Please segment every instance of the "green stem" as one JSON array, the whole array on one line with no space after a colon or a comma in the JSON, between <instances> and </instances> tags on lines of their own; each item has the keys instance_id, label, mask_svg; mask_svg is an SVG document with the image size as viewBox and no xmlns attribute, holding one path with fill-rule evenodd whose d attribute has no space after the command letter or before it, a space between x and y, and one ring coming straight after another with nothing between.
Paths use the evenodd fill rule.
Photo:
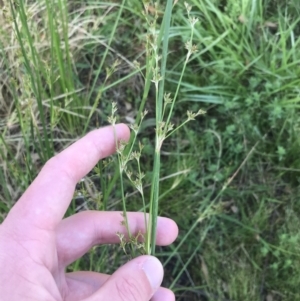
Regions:
<instances>
[{"instance_id":1,"label":"green stem","mask_svg":"<svg viewBox=\"0 0 300 301\"><path fill-rule=\"evenodd\" d=\"M161 127L163 108L164 87L164 83L165 79L167 58L168 54L169 34L171 20L172 6L172 0L168 0L167 3L164 17L157 43L158 43L157 48L158 50L160 41L163 33L163 41L162 58L160 70L161 70L161 79L158 85L158 81L155 82L156 90L156 137L154 159L153 173L151 185L150 202L150 207L148 227L148 235L146 245L146 249L148 254L155 255L156 234L158 210L159 190L160 166L160 155L161 145L163 140ZM156 64L156 70L158 70L158 66L157 53L154 53L154 57ZM158 74L154 74L154 80L156 79Z\"/></svg>"},{"instance_id":2,"label":"green stem","mask_svg":"<svg viewBox=\"0 0 300 301\"><path fill-rule=\"evenodd\" d=\"M131 233L128 222L126 206L126 200L124 190L123 176L122 178L123 171L121 169L121 162L120 155L118 155L119 170L120 174L121 189L122 199L123 210L124 224L126 228L127 234L128 232L129 240L131 237Z\"/></svg>"},{"instance_id":3,"label":"green stem","mask_svg":"<svg viewBox=\"0 0 300 301\"><path fill-rule=\"evenodd\" d=\"M189 50L184 63L184 66L183 66L179 81L178 82L176 90L171 106L168 116L168 118L166 122L166 125L168 125L170 121L174 108L175 103L180 89L183 77L184 74L186 69L187 64L189 61L191 54L191 53ZM191 36L190 40L192 43L194 32L194 26L192 26L191 32Z\"/></svg>"},{"instance_id":4,"label":"green stem","mask_svg":"<svg viewBox=\"0 0 300 301\"><path fill-rule=\"evenodd\" d=\"M110 38L106 47L99 66L94 80L90 91L87 98L90 101L95 88L99 78L101 71L102 73L103 66L105 61L112 42L114 37L115 37L115 33L121 17L124 8L125 2L127 0L123 0L120 6L120 8L113 28L111 34ZM103 90L103 86L102 84L100 91L99 91L95 102L97 106L100 100ZM90 120L88 119L84 127L83 134L85 134L87 130L89 123ZM94 105L92 112L93 114L96 108Z\"/></svg>"},{"instance_id":5,"label":"green stem","mask_svg":"<svg viewBox=\"0 0 300 301\"><path fill-rule=\"evenodd\" d=\"M167 135L166 135L165 139L166 139L172 135L187 123L189 122L189 119L188 119L185 121L172 131Z\"/></svg>"},{"instance_id":6,"label":"green stem","mask_svg":"<svg viewBox=\"0 0 300 301\"><path fill-rule=\"evenodd\" d=\"M123 174L122 164L122 160L121 155L118 151L118 142L115 128L115 124L111 124L113 125L114 133L114 138L116 147L118 154L117 153L119 172L121 188L121 192L123 209L124 225L128 234L130 240L131 237L131 234L128 222L126 207L126 200L124 190L124 186L122 174Z\"/></svg>"},{"instance_id":7,"label":"green stem","mask_svg":"<svg viewBox=\"0 0 300 301\"><path fill-rule=\"evenodd\" d=\"M144 195L143 191L143 187L141 187L141 191L140 191L142 199L143 207L144 217L145 231L146 231L145 236L146 234L145 239L145 241L149 240L147 238L148 234L146 230L147 229L147 222L146 207ZM141 179L141 176L142 172L141 174L140 160L139 159L137 160L138 170L140 177ZM142 184L142 178L141 180L141 186Z\"/></svg>"}]
</instances>

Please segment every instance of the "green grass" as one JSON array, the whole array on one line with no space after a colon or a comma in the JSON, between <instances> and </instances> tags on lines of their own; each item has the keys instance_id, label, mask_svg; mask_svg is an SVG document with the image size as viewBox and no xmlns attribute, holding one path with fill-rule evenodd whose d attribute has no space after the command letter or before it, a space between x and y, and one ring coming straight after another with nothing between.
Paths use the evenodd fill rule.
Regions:
<instances>
[{"instance_id":1,"label":"green grass","mask_svg":"<svg viewBox=\"0 0 300 301\"><path fill-rule=\"evenodd\" d=\"M299 64L300 22L298 1L248 0L191 0L192 15L200 19L195 26L193 41L198 45L198 51L186 66L171 121L178 126L186 119L186 111L206 110L208 114L182 127L166 140L161 150L159 214L173 218L179 224L180 237L172 247L156 249L156 254L166 266L165 286L173 288L178 300L299 300L300 257L299 214L300 146L299 89L300 83ZM147 24L141 13L143 7L141 1L107 2L88 1L69 2L62 0L51 3L46 0L26 1L15 4L5 0L0 16L0 215L3 220L9 209L31 182L47 159L89 130L107 123L113 101L117 102L120 121L130 122L137 116L142 104L149 112L142 123L139 138L145 146L140 160L145 173L144 190L146 199L150 196L155 132L155 90L135 67L134 60L138 61L143 73L147 71L146 42ZM112 162L106 169L100 164L77 189L82 195L75 197L67 214L72 214L82 207L103 210L123 209L117 166ZM174 95L179 81L186 54L185 44L191 33L184 4L179 2L173 7L169 38L164 89ZM69 270L90 269L110 272L128 259L118 247L101 246L95 249L71 266ZM124 178L125 191L131 194L127 210L142 210L141 198ZM158 24L162 23L163 1L159 8ZM121 63L111 70L116 59Z\"/></svg>"}]
</instances>

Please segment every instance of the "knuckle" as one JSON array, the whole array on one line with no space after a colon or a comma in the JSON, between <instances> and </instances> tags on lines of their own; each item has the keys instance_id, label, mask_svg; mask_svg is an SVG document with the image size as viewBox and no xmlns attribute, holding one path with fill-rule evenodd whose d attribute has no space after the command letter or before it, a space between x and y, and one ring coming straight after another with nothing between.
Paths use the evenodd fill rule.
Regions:
<instances>
[{"instance_id":1,"label":"knuckle","mask_svg":"<svg viewBox=\"0 0 300 301\"><path fill-rule=\"evenodd\" d=\"M65 166L64 162L62 162L60 155L60 154L57 155L51 158L47 161L42 169L42 172L49 175L54 174L54 176L61 179L65 179L74 180L74 177L70 170L68 170Z\"/></svg>"},{"instance_id":2,"label":"knuckle","mask_svg":"<svg viewBox=\"0 0 300 301\"><path fill-rule=\"evenodd\" d=\"M57 155L53 157L48 160L45 164L42 169L43 170L49 171L50 170L55 169L60 166L60 164L58 156Z\"/></svg>"},{"instance_id":3,"label":"knuckle","mask_svg":"<svg viewBox=\"0 0 300 301\"><path fill-rule=\"evenodd\" d=\"M142 289L141 285L137 280L132 277L128 276L120 278L116 284L116 288L118 295L122 301L139 301L144 300L143 297Z\"/></svg>"}]
</instances>

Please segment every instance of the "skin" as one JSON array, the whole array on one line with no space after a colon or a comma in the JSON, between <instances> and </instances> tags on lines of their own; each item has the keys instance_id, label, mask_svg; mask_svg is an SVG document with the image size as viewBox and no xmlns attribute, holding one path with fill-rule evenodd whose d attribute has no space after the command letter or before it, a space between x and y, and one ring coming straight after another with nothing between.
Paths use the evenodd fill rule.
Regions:
<instances>
[{"instance_id":1,"label":"skin","mask_svg":"<svg viewBox=\"0 0 300 301\"><path fill-rule=\"evenodd\" d=\"M118 232L126 234L125 228L121 225L122 217L120 212L107 212L85 211L63 219L65 213L72 199L76 183L81 179L96 165L98 161L114 153L115 149L114 131L112 127L107 127L91 132L81 139L47 162L38 176L12 209L0 227L0 289L1 301L75 301L79 300L92 301L110 300L123 301L175 301L174 295L170 290L160 287L163 277L163 267L155 257L149 256L141 256L132 260L121 267L112 275L83 271L71 273L65 273L66 266L78 259L92 247L99 244L106 244L119 243ZM169 219L161 217L158 219L157 236L157 244L163 246L172 243L177 237L178 229L175 223ZM142 214L133 212L128 214L130 229L132 233L145 232ZM122 123L116 126L117 140L128 140L130 135L128 127Z\"/></svg>"}]
</instances>

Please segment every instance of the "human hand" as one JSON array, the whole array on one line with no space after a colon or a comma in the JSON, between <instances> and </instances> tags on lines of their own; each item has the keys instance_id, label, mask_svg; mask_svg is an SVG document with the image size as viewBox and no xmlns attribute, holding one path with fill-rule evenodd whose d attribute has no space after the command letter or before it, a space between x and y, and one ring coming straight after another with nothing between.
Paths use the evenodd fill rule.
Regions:
<instances>
[{"instance_id":1,"label":"human hand","mask_svg":"<svg viewBox=\"0 0 300 301\"><path fill-rule=\"evenodd\" d=\"M123 301L170 301L174 300L174 295L170 290L160 287L163 276L163 269L159 261L151 256L141 256L130 261L120 268L112 276L93 272L82 272L65 273L65 267L85 254L93 245L109 243L119 243L118 232L126 234L126 228L121 225L122 217L120 212L107 212L85 211L64 219L63 218L73 196L76 183L90 171L99 160L112 154L115 150L115 144L114 131L112 127L106 127L90 133L48 161L38 176L12 209L0 227L0 301L100 301L104 300ZM159 218L157 230L157 245L168 245L174 241L178 232L177 226L172 220L165 218ZM132 233L145 232L143 215L139 213L128 213L129 225ZM116 126L117 140L128 140L130 134L127 126L121 124Z\"/></svg>"}]
</instances>

